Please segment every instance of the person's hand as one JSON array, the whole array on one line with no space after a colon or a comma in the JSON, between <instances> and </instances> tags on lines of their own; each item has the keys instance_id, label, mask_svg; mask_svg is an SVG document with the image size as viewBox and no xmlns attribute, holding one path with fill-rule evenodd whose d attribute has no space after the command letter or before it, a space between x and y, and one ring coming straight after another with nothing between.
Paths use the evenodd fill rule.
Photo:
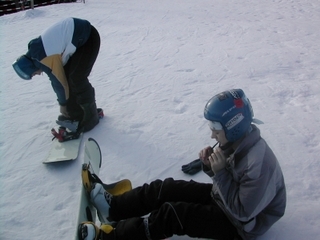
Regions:
<instances>
[{"instance_id":1,"label":"person's hand","mask_svg":"<svg viewBox=\"0 0 320 240\"><path fill-rule=\"evenodd\" d=\"M60 106L60 112L63 116L68 117L69 117L68 110L67 112L67 107L65 106Z\"/></svg>"},{"instance_id":2,"label":"person's hand","mask_svg":"<svg viewBox=\"0 0 320 240\"><path fill-rule=\"evenodd\" d=\"M211 165L209 161L209 158L210 156L213 152L213 148L210 146L207 147L203 149L199 152L199 158L202 162L204 165L205 163L205 165L210 167Z\"/></svg>"},{"instance_id":3,"label":"person's hand","mask_svg":"<svg viewBox=\"0 0 320 240\"><path fill-rule=\"evenodd\" d=\"M218 148L215 148L213 153L211 154L209 158L208 157L211 167L212 171L216 174L219 171L226 167L226 157L225 157L223 152L220 147L216 147Z\"/></svg>"}]
</instances>

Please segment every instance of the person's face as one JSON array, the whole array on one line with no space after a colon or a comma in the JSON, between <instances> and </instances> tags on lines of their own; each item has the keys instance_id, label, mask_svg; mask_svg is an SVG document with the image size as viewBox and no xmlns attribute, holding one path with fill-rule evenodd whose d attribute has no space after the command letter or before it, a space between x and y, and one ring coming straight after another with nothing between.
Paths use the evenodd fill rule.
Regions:
<instances>
[{"instance_id":1,"label":"person's face","mask_svg":"<svg viewBox=\"0 0 320 240\"><path fill-rule=\"evenodd\" d=\"M225 145L228 141L226 138L226 136L224 130L217 130L210 128L212 132L211 134L211 138L216 140L221 146Z\"/></svg>"},{"instance_id":2,"label":"person's face","mask_svg":"<svg viewBox=\"0 0 320 240\"><path fill-rule=\"evenodd\" d=\"M32 77L36 75L41 75L42 71L40 70L38 70L32 74Z\"/></svg>"}]
</instances>

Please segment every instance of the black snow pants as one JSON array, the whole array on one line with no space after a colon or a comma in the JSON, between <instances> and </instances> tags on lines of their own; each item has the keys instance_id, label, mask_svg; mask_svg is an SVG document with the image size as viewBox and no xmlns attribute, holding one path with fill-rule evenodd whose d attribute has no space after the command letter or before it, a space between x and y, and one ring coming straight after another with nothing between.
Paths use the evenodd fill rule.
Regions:
<instances>
[{"instance_id":1,"label":"black snow pants","mask_svg":"<svg viewBox=\"0 0 320 240\"><path fill-rule=\"evenodd\" d=\"M99 52L100 46L100 37L98 31L91 25L91 32L89 37L85 44L78 48L74 54L70 58L64 68L70 90L69 94L69 98L67 104L67 110L72 114L82 113L82 109L79 106L83 104L95 102L95 94L94 89L90 83L88 79L94 64Z\"/></svg>"},{"instance_id":2,"label":"black snow pants","mask_svg":"<svg viewBox=\"0 0 320 240\"><path fill-rule=\"evenodd\" d=\"M193 181L176 180L170 178L163 180L156 180L150 183L134 189L122 195L113 197L111 203L109 214L111 219L118 222L115 228L115 233L116 239L123 240L146 240L150 239L155 240L163 239L175 235L186 235L197 238L228 239L234 239L237 235L237 230L227 218L223 212L211 197L212 184L200 183Z\"/></svg>"}]
</instances>

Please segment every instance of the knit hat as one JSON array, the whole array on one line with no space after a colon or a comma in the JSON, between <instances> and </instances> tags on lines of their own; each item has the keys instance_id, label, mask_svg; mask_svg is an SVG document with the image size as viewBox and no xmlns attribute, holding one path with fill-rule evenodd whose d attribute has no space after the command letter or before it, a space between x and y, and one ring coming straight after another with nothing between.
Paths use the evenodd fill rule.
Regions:
<instances>
[{"instance_id":1,"label":"knit hat","mask_svg":"<svg viewBox=\"0 0 320 240\"><path fill-rule=\"evenodd\" d=\"M25 80L31 80L32 76L35 72L39 70L34 64L32 59L26 56L27 55L23 55L19 57L12 65L15 71L18 75L20 77Z\"/></svg>"}]
</instances>

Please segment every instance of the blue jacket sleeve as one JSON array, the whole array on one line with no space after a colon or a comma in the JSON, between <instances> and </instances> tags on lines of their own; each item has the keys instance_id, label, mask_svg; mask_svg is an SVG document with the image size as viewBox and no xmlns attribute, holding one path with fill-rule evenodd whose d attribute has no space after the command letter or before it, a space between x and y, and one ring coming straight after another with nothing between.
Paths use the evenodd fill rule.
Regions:
<instances>
[{"instance_id":1,"label":"blue jacket sleeve","mask_svg":"<svg viewBox=\"0 0 320 240\"><path fill-rule=\"evenodd\" d=\"M60 106L65 106L67 104L67 100L65 94L65 90L61 83L57 80L55 78L52 74L48 74L51 82L51 85L53 89L57 96L57 100ZM50 76L51 75L53 76Z\"/></svg>"},{"instance_id":2,"label":"blue jacket sleeve","mask_svg":"<svg viewBox=\"0 0 320 240\"><path fill-rule=\"evenodd\" d=\"M57 100L59 104L59 105L64 106L67 104L67 98L66 100L65 90L63 86L58 80L52 73L52 70L48 67L36 60L34 60L34 64L45 73L47 74L51 82L51 85L53 89L57 96Z\"/></svg>"}]
</instances>

